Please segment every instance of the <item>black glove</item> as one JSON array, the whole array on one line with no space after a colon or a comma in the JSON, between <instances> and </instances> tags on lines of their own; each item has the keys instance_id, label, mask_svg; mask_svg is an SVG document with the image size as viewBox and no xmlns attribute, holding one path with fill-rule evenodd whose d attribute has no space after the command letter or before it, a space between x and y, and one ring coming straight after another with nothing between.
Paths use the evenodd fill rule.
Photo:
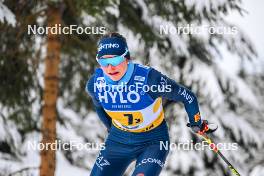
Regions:
<instances>
[{"instance_id":1,"label":"black glove","mask_svg":"<svg viewBox=\"0 0 264 176\"><path fill-rule=\"evenodd\" d=\"M200 126L196 125L193 125L193 126L189 123L186 125L191 128L193 132L201 134L208 133L206 134L211 133L217 130L218 126L217 125L212 123L208 124L208 121L206 120L202 120L202 124Z\"/></svg>"}]
</instances>

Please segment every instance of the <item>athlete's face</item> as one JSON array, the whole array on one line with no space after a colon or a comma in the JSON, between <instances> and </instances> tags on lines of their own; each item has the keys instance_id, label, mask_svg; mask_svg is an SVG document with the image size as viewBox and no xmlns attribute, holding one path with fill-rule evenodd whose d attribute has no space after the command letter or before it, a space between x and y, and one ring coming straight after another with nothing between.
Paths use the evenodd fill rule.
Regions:
<instances>
[{"instance_id":1,"label":"athlete's face","mask_svg":"<svg viewBox=\"0 0 264 176\"><path fill-rule=\"evenodd\" d=\"M119 65L115 66L108 64L110 65L103 67L105 66L101 66L102 69L107 76L114 81L118 81L119 80L123 77L127 70L128 64L128 62L126 58L125 61L121 62ZM107 55L103 56L105 58L112 59L110 58L115 56L114 55Z\"/></svg>"}]
</instances>

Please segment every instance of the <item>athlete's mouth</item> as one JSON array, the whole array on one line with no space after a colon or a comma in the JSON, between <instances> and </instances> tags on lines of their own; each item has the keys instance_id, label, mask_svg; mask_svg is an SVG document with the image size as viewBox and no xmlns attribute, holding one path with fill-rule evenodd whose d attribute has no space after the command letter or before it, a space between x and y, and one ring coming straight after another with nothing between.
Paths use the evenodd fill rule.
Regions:
<instances>
[{"instance_id":1,"label":"athlete's mouth","mask_svg":"<svg viewBox=\"0 0 264 176\"><path fill-rule=\"evenodd\" d=\"M107 73L112 76L113 76L118 74L120 72L113 72L111 73Z\"/></svg>"}]
</instances>

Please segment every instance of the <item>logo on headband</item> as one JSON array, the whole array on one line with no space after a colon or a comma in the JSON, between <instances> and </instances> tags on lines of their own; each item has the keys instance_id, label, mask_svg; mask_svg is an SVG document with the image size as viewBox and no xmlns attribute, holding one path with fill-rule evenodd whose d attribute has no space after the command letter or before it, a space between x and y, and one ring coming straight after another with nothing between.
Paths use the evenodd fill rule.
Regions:
<instances>
[{"instance_id":1,"label":"logo on headband","mask_svg":"<svg viewBox=\"0 0 264 176\"><path fill-rule=\"evenodd\" d=\"M118 48L119 48L119 44L117 43L110 43L108 44L100 44L98 50L99 52L103 49Z\"/></svg>"}]
</instances>

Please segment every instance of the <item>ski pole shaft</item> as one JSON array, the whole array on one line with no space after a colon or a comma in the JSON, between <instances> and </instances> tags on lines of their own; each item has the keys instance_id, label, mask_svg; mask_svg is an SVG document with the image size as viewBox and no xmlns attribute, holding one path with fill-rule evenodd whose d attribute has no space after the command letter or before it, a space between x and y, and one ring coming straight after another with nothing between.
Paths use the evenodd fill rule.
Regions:
<instances>
[{"instance_id":1,"label":"ski pole shaft","mask_svg":"<svg viewBox=\"0 0 264 176\"><path fill-rule=\"evenodd\" d=\"M207 135L203 133L197 133L198 135L204 139L204 141L206 141L216 154L218 154L228 166L232 173L237 176L241 176L240 175L238 172L233 166L227 159L218 149L217 147Z\"/></svg>"}]
</instances>

